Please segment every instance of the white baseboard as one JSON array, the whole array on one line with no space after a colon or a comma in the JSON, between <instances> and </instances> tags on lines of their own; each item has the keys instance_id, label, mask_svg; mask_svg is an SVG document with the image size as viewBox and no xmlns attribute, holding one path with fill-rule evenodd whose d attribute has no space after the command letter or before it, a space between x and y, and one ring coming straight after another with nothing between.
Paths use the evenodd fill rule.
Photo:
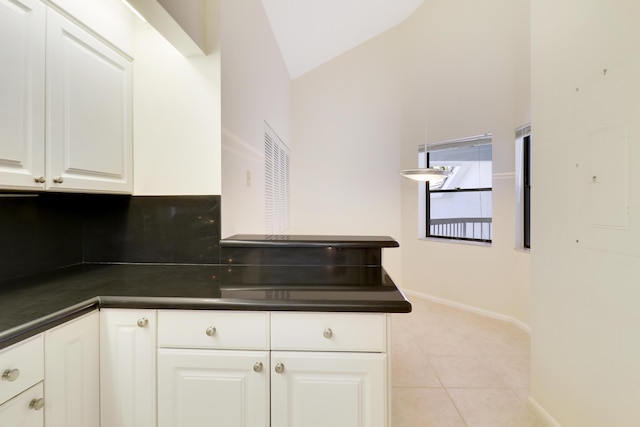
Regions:
<instances>
[{"instance_id":1,"label":"white baseboard","mask_svg":"<svg viewBox=\"0 0 640 427\"><path fill-rule=\"evenodd\" d=\"M562 427L560 423L559 423L541 406L531 397L528 397L527 405L531 411L535 413L539 418L547 427Z\"/></svg>"},{"instance_id":2,"label":"white baseboard","mask_svg":"<svg viewBox=\"0 0 640 427\"><path fill-rule=\"evenodd\" d=\"M462 310L470 312L487 317L504 321L510 323L529 334L530 332L530 326L519 320L514 317L468 305L438 297L410 290L402 289L402 292L407 295L423 299L429 301L445 305Z\"/></svg>"}]
</instances>

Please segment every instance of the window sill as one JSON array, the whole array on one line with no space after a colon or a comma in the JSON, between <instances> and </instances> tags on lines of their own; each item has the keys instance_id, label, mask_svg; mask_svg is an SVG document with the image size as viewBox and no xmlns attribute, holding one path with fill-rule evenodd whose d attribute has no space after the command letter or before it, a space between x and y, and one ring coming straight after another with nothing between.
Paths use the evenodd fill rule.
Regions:
<instances>
[{"instance_id":1,"label":"window sill","mask_svg":"<svg viewBox=\"0 0 640 427\"><path fill-rule=\"evenodd\" d=\"M419 237L418 240L431 242L451 244L468 245L472 246L487 247L489 248L492 247L492 243L488 242L479 242L466 240L452 239L441 238L425 237Z\"/></svg>"},{"instance_id":2,"label":"window sill","mask_svg":"<svg viewBox=\"0 0 640 427\"><path fill-rule=\"evenodd\" d=\"M514 249L515 251L527 254L529 254L531 253L531 249L530 248L516 247Z\"/></svg>"}]
</instances>

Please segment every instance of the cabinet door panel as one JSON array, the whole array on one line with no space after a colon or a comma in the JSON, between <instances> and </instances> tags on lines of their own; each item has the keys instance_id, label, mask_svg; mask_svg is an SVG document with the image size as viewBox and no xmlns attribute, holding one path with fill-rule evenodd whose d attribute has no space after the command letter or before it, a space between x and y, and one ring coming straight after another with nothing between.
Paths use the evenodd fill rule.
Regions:
<instances>
[{"instance_id":1,"label":"cabinet door panel","mask_svg":"<svg viewBox=\"0 0 640 427\"><path fill-rule=\"evenodd\" d=\"M198 427L222 426L229 427L269 427L269 353L265 351L230 351L171 349L159 349L158 354L158 427L177 427L181 426ZM257 363L261 368L253 370Z\"/></svg>"},{"instance_id":2,"label":"cabinet door panel","mask_svg":"<svg viewBox=\"0 0 640 427\"><path fill-rule=\"evenodd\" d=\"M272 412L272 425L280 427L386 427L387 414L386 396L387 392L386 373L386 355L379 353L324 353L302 352L272 352L272 383L271 390ZM280 365L283 370L277 369Z\"/></svg>"},{"instance_id":3,"label":"cabinet door panel","mask_svg":"<svg viewBox=\"0 0 640 427\"><path fill-rule=\"evenodd\" d=\"M100 379L101 425L109 427L156 427L156 365L155 361L156 347L156 310L103 309L100 313L101 344L100 351Z\"/></svg>"},{"instance_id":4,"label":"cabinet door panel","mask_svg":"<svg viewBox=\"0 0 640 427\"><path fill-rule=\"evenodd\" d=\"M46 6L37 0L0 0L0 56L2 63L0 77L0 186L6 188L44 189L43 183L36 183L35 178L44 175L44 116L45 94L45 30Z\"/></svg>"},{"instance_id":5,"label":"cabinet door panel","mask_svg":"<svg viewBox=\"0 0 640 427\"><path fill-rule=\"evenodd\" d=\"M83 190L113 192L131 192L132 124L131 120L132 90L131 86L132 76L131 62L85 31L50 8L47 17L48 48L47 53L47 147L48 187L55 190ZM62 182L53 182L61 178Z\"/></svg>"},{"instance_id":6,"label":"cabinet door panel","mask_svg":"<svg viewBox=\"0 0 640 427\"><path fill-rule=\"evenodd\" d=\"M42 410L36 410L29 407L31 401L35 399L39 399L43 397L43 388L42 383L40 383L29 389L0 406L0 426L15 427L43 427L44 423Z\"/></svg>"},{"instance_id":7,"label":"cabinet door panel","mask_svg":"<svg viewBox=\"0 0 640 427\"><path fill-rule=\"evenodd\" d=\"M100 423L99 402L99 315L97 311L89 315L60 326L45 333L45 418L48 426L81 427L99 427Z\"/></svg>"}]
</instances>

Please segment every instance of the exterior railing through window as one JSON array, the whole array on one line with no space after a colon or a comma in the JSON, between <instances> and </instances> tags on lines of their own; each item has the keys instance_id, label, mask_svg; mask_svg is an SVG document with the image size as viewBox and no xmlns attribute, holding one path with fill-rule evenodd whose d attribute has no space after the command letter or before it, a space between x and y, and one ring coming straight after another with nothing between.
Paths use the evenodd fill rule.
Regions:
<instances>
[{"instance_id":1,"label":"exterior railing through window","mask_svg":"<svg viewBox=\"0 0 640 427\"><path fill-rule=\"evenodd\" d=\"M426 188L426 210L428 214L426 220L426 237L485 242L489 244L492 240L492 232L491 199L492 189L489 187L479 188L432 189ZM434 210L432 205L437 202L440 209ZM432 201L432 196L440 197Z\"/></svg>"},{"instance_id":2,"label":"exterior railing through window","mask_svg":"<svg viewBox=\"0 0 640 427\"><path fill-rule=\"evenodd\" d=\"M429 219L429 237L438 237L470 240L491 241L492 231L492 218L482 217L474 218L451 218Z\"/></svg>"}]
</instances>

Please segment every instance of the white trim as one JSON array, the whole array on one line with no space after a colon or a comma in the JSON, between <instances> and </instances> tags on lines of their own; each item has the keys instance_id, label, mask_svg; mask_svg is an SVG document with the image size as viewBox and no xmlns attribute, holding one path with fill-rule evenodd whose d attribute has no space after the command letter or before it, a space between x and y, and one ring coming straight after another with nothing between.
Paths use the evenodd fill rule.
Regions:
<instances>
[{"instance_id":1,"label":"white trim","mask_svg":"<svg viewBox=\"0 0 640 427\"><path fill-rule=\"evenodd\" d=\"M223 128L221 133L223 137L222 140L222 148L234 153L242 155L248 158L250 157L245 154L241 154L239 150L233 148L233 145L240 147L253 157L259 159L264 159L265 155L264 150L261 151L242 139L242 138L230 131L229 129Z\"/></svg>"},{"instance_id":2,"label":"white trim","mask_svg":"<svg viewBox=\"0 0 640 427\"><path fill-rule=\"evenodd\" d=\"M541 406L530 396L527 401L527 406L533 413L537 415L540 420L544 423L546 427L562 427L560 423L559 423Z\"/></svg>"},{"instance_id":3,"label":"white trim","mask_svg":"<svg viewBox=\"0 0 640 427\"><path fill-rule=\"evenodd\" d=\"M523 125L517 128L515 132L516 138L516 139L525 137L526 136L531 135L531 124L529 123L530 124Z\"/></svg>"},{"instance_id":4,"label":"white trim","mask_svg":"<svg viewBox=\"0 0 640 427\"><path fill-rule=\"evenodd\" d=\"M410 290L404 289L402 291L407 295L424 299L425 300L441 304L480 315L491 318L504 321L512 324L528 334L530 334L531 329L529 325L513 317L499 313L460 303L450 300L422 293Z\"/></svg>"},{"instance_id":5,"label":"white trim","mask_svg":"<svg viewBox=\"0 0 640 427\"><path fill-rule=\"evenodd\" d=\"M494 173L492 174L492 178L497 180L498 179L510 179L515 178L516 175L515 172L507 172L503 173Z\"/></svg>"},{"instance_id":6,"label":"white trim","mask_svg":"<svg viewBox=\"0 0 640 427\"><path fill-rule=\"evenodd\" d=\"M487 134L478 135L443 141L432 143L427 143L422 146L424 150L429 151L441 150L445 149L465 147L465 146L482 145L491 144L492 140L492 133L485 133Z\"/></svg>"}]
</instances>

